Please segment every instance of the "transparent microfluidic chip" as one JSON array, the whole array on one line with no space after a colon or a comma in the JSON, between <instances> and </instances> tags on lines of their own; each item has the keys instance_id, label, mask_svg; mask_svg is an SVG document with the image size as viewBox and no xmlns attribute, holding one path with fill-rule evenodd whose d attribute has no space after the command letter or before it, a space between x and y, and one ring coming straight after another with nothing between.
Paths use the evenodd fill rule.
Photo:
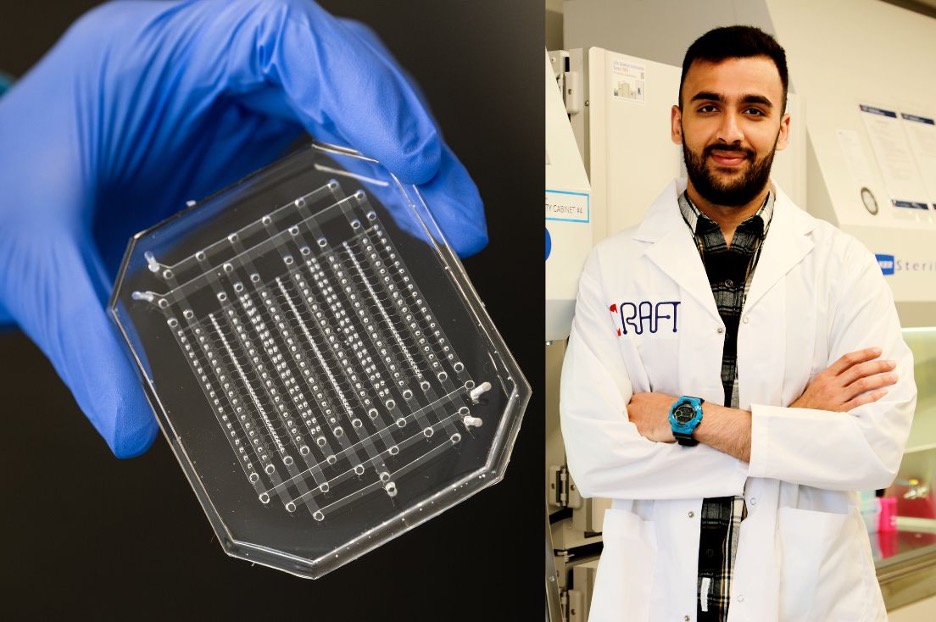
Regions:
<instances>
[{"instance_id":1,"label":"transparent microfluidic chip","mask_svg":"<svg viewBox=\"0 0 936 622\"><path fill-rule=\"evenodd\" d=\"M140 369L146 391L162 429L228 554L313 579L325 574L501 480L531 391L416 188L401 184L377 162L343 149L314 144L131 239L111 300L111 311Z\"/></svg>"}]
</instances>

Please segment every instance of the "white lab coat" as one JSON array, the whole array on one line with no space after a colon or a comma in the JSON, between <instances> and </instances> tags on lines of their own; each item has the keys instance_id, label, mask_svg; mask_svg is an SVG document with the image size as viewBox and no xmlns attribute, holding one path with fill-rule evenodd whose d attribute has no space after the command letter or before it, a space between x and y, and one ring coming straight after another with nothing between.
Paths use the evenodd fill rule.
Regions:
<instances>
[{"instance_id":1,"label":"white lab coat","mask_svg":"<svg viewBox=\"0 0 936 622\"><path fill-rule=\"evenodd\" d=\"M867 533L853 491L884 488L894 480L908 434L916 399L912 355L902 338L892 296L874 256L853 238L800 210L778 190L774 213L743 310L738 339L740 408L752 411L751 462L746 463L706 446L686 447L646 440L628 420L626 407L633 392L655 391L724 403L720 371L724 331L699 253L676 204L686 180L675 180L655 202L642 224L605 240L593 249L582 275L572 331L562 370L560 412L570 471L582 495L614 499L604 518L603 544L589 621L695 620L700 511L703 498L744 494L749 512L741 527L729 612L731 621L849 622L886 620ZM883 357L896 360L899 381L882 400L845 413L784 407L800 396L812 378L844 353L872 346L883 348Z\"/></svg>"}]
</instances>

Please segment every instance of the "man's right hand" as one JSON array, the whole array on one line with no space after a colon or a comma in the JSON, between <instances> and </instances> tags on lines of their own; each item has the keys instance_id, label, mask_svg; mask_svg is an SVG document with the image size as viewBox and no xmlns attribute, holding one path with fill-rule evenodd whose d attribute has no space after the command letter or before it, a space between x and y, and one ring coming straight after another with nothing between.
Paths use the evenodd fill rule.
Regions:
<instances>
[{"instance_id":1,"label":"man's right hand","mask_svg":"<svg viewBox=\"0 0 936 622\"><path fill-rule=\"evenodd\" d=\"M845 412L862 405L878 401L887 393L887 387L896 383L898 377L893 371L897 365L894 361L880 359L881 348L868 348L845 354L815 377L810 383L802 395L789 406L799 408L806 408Z\"/></svg>"}]
</instances>

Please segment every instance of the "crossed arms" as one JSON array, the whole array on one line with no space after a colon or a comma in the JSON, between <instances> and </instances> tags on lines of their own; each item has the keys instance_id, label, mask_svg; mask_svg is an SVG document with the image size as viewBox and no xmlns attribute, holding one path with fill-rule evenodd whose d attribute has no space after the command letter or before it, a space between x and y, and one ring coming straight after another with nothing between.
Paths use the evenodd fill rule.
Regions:
<instances>
[{"instance_id":1,"label":"crossed arms","mask_svg":"<svg viewBox=\"0 0 936 622\"><path fill-rule=\"evenodd\" d=\"M877 401L887 394L887 387L896 383L895 361L882 359L880 348L867 348L845 354L816 376L809 384L801 396L789 406L796 408L806 408L839 412L847 412L859 406ZM724 406L706 401L703 405L703 418L693 436L701 443L746 462L750 462L751 442L751 412ZM669 409L678 396L652 392L634 393L627 407L628 418L636 427L641 436L651 441L671 443L675 442L668 419Z\"/></svg>"},{"instance_id":2,"label":"crossed arms","mask_svg":"<svg viewBox=\"0 0 936 622\"><path fill-rule=\"evenodd\" d=\"M787 342L787 362L802 357L799 368L784 371L782 355L748 373L747 397L742 396L743 410L721 407L711 389L703 406L704 417L695 434L701 445L688 449L674 443L667 414L679 391L695 396L699 386L712 385L722 352L711 349L721 343L701 333L692 333L692 344L680 350L693 358L693 364L673 360L688 376L705 369L706 381L698 375L684 386L669 383L654 387L640 352L608 332L608 308L606 282L616 283L616 266L632 260L627 256L595 254L581 278L579 300L561 377L560 414L569 467L583 496L631 499L670 499L738 495L748 477L767 478L829 490L853 490L885 487L893 478L901 458L915 403L912 357L900 335L892 298L872 256L845 256L850 270L832 283L837 300L848 301L844 313L824 315L817 333L798 333L796 340L818 339L838 359L803 382L801 390L781 396L782 384L792 384L810 363L808 345L799 354L800 341ZM796 324L782 309L769 312L769 319ZM758 362L748 340L746 362ZM612 276L603 276L605 264ZM826 300L813 303L819 308Z\"/></svg>"}]
</instances>

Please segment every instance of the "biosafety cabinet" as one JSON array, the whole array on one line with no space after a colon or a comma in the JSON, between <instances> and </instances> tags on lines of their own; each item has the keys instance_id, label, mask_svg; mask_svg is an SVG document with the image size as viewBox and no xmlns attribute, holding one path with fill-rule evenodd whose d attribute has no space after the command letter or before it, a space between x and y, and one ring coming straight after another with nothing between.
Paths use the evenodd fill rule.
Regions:
<instances>
[{"instance_id":1,"label":"biosafety cabinet","mask_svg":"<svg viewBox=\"0 0 936 622\"><path fill-rule=\"evenodd\" d=\"M877 0L837 0L819 3L796 0L771 0L766 3L777 38L786 47L792 85L805 102L807 137L807 210L856 236L874 253L893 291L906 340L914 354L914 371L919 394L913 425L897 479L883 494L896 500L897 530L871 533L879 578L889 611L899 611L902 606L927 607L927 619L936 619L936 496L932 491L936 470L936 86L933 82L931 60L936 57L936 20Z\"/></svg>"},{"instance_id":2,"label":"biosafety cabinet","mask_svg":"<svg viewBox=\"0 0 936 622\"><path fill-rule=\"evenodd\" d=\"M567 115L588 176L591 244L639 221L660 190L674 177L685 174L681 151L669 138L670 107L677 101L681 59L689 43L711 27L749 23L774 34L787 51L790 79L788 110L793 118L789 147L776 156L772 177L798 205L857 237L874 253L893 292L906 339L914 354L919 403L902 465L893 485L882 491L862 491L866 497L882 496L896 500L897 531L880 531L873 520L867 521L879 578L892 622L936 619L936 495L932 490L936 472L936 91L931 64L936 55L936 20L879 0L829 0L819 3L802 0L706 0L689 4L672 0L647 3L630 0L566 0L563 4L563 48L548 52L563 95ZM548 531L564 620L587 620L592 581L601 549L602 519L608 500L581 498L565 467L558 417L558 388L565 338L553 338L546 350L547 404L546 494ZM668 37L647 35L667 31Z\"/></svg>"}]
</instances>

